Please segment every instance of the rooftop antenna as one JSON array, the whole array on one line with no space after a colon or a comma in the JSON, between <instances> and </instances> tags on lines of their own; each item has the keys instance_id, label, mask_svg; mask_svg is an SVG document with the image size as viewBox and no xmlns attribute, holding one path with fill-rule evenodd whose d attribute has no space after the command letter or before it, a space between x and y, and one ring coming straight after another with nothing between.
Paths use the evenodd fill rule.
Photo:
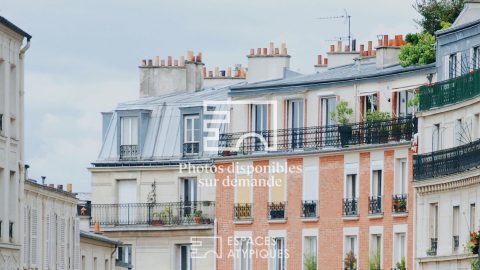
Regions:
<instances>
[{"instance_id":1,"label":"rooftop antenna","mask_svg":"<svg viewBox=\"0 0 480 270\"><path fill-rule=\"evenodd\" d=\"M342 19L342 18L344 19L344 23L348 23L348 34L347 39L348 37L348 43L351 49L351 14L350 16L346 9L344 9L344 14L339 16L320 17L316 18L319 20L325 20ZM340 37L340 41L342 38L343 37Z\"/></svg>"}]
</instances>

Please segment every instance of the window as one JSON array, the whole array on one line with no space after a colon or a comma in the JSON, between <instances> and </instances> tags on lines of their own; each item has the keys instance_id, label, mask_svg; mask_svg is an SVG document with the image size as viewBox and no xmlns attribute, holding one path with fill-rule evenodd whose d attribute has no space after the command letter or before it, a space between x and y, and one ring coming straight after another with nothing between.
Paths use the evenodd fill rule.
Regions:
<instances>
[{"instance_id":1,"label":"window","mask_svg":"<svg viewBox=\"0 0 480 270\"><path fill-rule=\"evenodd\" d=\"M380 234L373 234L372 236L371 234L370 251L370 261L375 264L378 268L376 269L381 269L382 253L382 235Z\"/></svg>"},{"instance_id":2,"label":"window","mask_svg":"<svg viewBox=\"0 0 480 270\"><path fill-rule=\"evenodd\" d=\"M382 174L382 170L373 170L372 173L371 192L372 196L377 197L381 197L382 195Z\"/></svg>"},{"instance_id":3,"label":"window","mask_svg":"<svg viewBox=\"0 0 480 270\"><path fill-rule=\"evenodd\" d=\"M273 257L271 270L285 270L286 268L286 256L285 239L282 237L275 237L277 238L273 238Z\"/></svg>"},{"instance_id":4,"label":"window","mask_svg":"<svg viewBox=\"0 0 480 270\"><path fill-rule=\"evenodd\" d=\"M470 204L470 231L474 231L477 230L476 221L476 205L477 204L474 203Z\"/></svg>"},{"instance_id":5,"label":"window","mask_svg":"<svg viewBox=\"0 0 480 270\"><path fill-rule=\"evenodd\" d=\"M377 111L377 94L370 94L372 95L367 95L363 97L363 107L364 109L363 114L364 118L366 117L368 112L372 112Z\"/></svg>"},{"instance_id":6,"label":"window","mask_svg":"<svg viewBox=\"0 0 480 270\"><path fill-rule=\"evenodd\" d=\"M405 261L406 255L406 234L404 233L395 233L394 240L394 266L395 266L403 261Z\"/></svg>"},{"instance_id":7,"label":"window","mask_svg":"<svg viewBox=\"0 0 480 270\"><path fill-rule=\"evenodd\" d=\"M452 242L453 250L456 251L458 251L459 243L459 236L460 208L459 206L455 206L453 207L452 222L452 237L453 235Z\"/></svg>"},{"instance_id":8,"label":"window","mask_svg":"<svg viewBox=\"0 0 480 270\"><path fill-rule=\"evenodd\" d=\"M466 141L468 140L467 136L469 136L469 134L465 134L466 132L462 124L462 119L458 119L455 121L454 136L454 144L452 145L457 146L462 145Z\"/></svg>"},{"instance_id":9,"label":"window","mask_svg":"<svg viewBox=\"0 0 480 270\"><path fill-rule=\"evenodd\" d=\"M440 150L440 124L436 124L433 126L432 135L432 151L436 151Z\"/></svg>"},{"instance_id":10,"label":"window","mask_svg":"<svg viewBox=\"0 0 480 270\"><path fill-rule=\"evenodd\" d=\"M428 250L435 254L436 254L438 235L438 204L436 203L431 203L430 206L429 220L429 224L430 250Z\"/></svg>"},{"instance_id":11,"label":"window","mask_svg":"<svg viewBox=\"0 0 480 270\"><path fill-rule=\"evenodd\" d=\"M289 140L293 148L301 148L303 144L303 133L302 129L304 125L303 100L290 100L288 103L288 120L289 128L293 129L290 136Z\"/></svg>"},{"instance_id":12,"label":"window","mask_svg":"<svg viewBox=\"0 0 480 270\"><path fill-rule=\"evenodd\" d=\"M317 237L315 236L306 236L304 237L303 258L303 265L313 265L313 264L317 265ZM307 269L306 266L305 269Z\"/></svg>"},{"instance_id":13,"label":"window","mask_svg":"<svg viewBox=\"0 0 480 270\"><path fill-rule=\"evenodd\" d=\"M138 143L138 118L136 117L121 117L121 145L137 145Z\"/></svg>"},{"instance_id":14,"label":"window","mask_svg":"<svg viewBox=\"0 0 480 270\"><path fill-rule=\"evenodd\" d=\"M3 131L3 114L0 114L0 131Z\"/></svg>"},{"instance_id":15,"label":"window","mask_svg":"<svg viewBox=\"0 0 480 270\"><path fill-rule=\"evenodd\" d=\"M252 105L252 129L255 133L260 135L266 139L267 134L266 132L268 128L267 122L268 106L265 104L261 104L257 105ZM255 142L255 149L256 151L260 151L265 150L265 146L264 144L260 138L254 138Z\"/></svg>"},{"instance_id":16,"label":"window","mask_svg":"<svg viewBox=\"0 0 480 270\"><path fill-rule=\"evenodd\" d=\"M80 269L84 270L88 270L86 268L86 260L85 256L82 256L81 259L81 266L82 268Z\"/></svg>"},{"instance_id":17,"label":"window","mask_svg":"<svg viewBox=\"0 0 480 270\"><path fill-rule=\"evenodd\" d=\"M405 117L408 115L412 115L413 113L414 108L412 106L408 106L408 102L414 98L414 94L412 91L404 90L406 91L401 91L397 92L397 111L396 113L397 117Z\"/></svg>"},{"instance_id":18,"label":"window","mask_svg":"<svg viewBox=\"0 0 480 270\"><path fill-rule=\"evenodd\" d=\"M197 198L197 180L195 179L183 179L182 184L181 198L184 202L184 214L185 216L190 215L194 212L196 206Z\"/></svg>"},{"instance_id":19,"label":"window","mask_svg":"<svg viewBox=\"0 0 480 270\"><path fill-rule=\"evenodd\" d=\"M336 97L324 97L326 98L321 98L321 103L322 113L321 111L322 126L334 125L336 124L335 120L331 117L331 113L336 111Z\"/></svg>"},{"instance_id":20,"label":"window","mask_svg":"<svg viewBox=\"0 0 480 270\"><path fill-rule=\"evenodd\" d=\"M98 268L97 257L94 257L93 260L93 270L97 270Z\"/></svg>"},{"instance_id":21,"label":"window","mask_svg":"<svg viewBox=\"0 0 480 270\"><path fill-rule=\"evenodd\" d=\"M130 245L122 245L124 246L119 246L117 249L117 253L116 262L121 265L130 265L132 262L132 246Z\"/></svg>"},{"instance_id":22,"label":"window","mask_svg":"<svg viewBox=\"0 0 480 270\"><path fill-rule=\"evenodd\" d=\"M480 46L478 46L473 48L472 65L474 70L479 69L480 67Z\"/></svg>"},{"instance_id":23,"label":"window","mask_svg":"<svg viewBox=\"0 0 480 270\"><path fill-rule=\"evenodd\" d=\"M237 238L236 242L237 246L236 266L235 269L238 270L250 270L252 267L251 247L252 243L250 238Z\"/></svg>"},{"instance_id":24,"label":"window","mask_svg":"<svg viewBox=\"0 0 480 270\"><path fill-rule=\"evenodd\" d=\"M348 174L347 177L346 182L347 180L346 187L346 198L351 199L353 199L357 197L356 184L356 174Z\"/></svg>"},{"instance_id":25,"label":"window","mask_svg":"<svg viewBox=\"0 0 480 270\"><path fill-rule=\"evenodd\" d=\"M343 208L343 212L345 216L357 216L358 214L358 200L357 195L358 197L357 188L357 175L355 174L348 174L346 177L345 190L345 194Z\"/></svg>"},{"instance_id":26,"label":"window","mask_svg":"<svg viewBox=\"0 0 480 270\"><path fill-rule=\"evenodd\" d=\"M448 60L448 79L452 79L458 76L458 68L457 55L456 53L454 54L449 55Z\"/></svg>"},{"instance_id":27,"label":"window","mask_svg":"<svg viewBox=\"0 0 480 270\"><path fill-rule=\"evenodd\" d=\"M199 115L185 115L184 118L184 145L183 154L199 154L200 134L200 120Z\"/></svg>"},{"instance_id":28,"label":"window","mask_svg":"<svg viewBox=\"0 0 480 270\"><path fill-rule=\"evenodd\" d=\"M396 173L395 194L401 195L402 194L407 194L408 192L408 180L407 163L407 159L403 158L401 159L397 159Z\"/></svg>"},{"instance_id":29,"label":"window","mask_svg":"<svg viewBox=\"0 0 480 270\"><path fill-rule=\"evenodd\" d=\"M357 265L357 258L358 254L357 247L357 236L355 235L349 235L345 237L344 250L344 265L346 269L351 270L349 269L354 269Z\"/></svg>"},{"instance_id":30,"label":"window","mask_svg":"<svg viewBox=\"0 0 480 270\"><path fill-rule=\"evenodd\" d=\"M192 270L192 266L191 249L190 245L180 245L179 250L180 248L180 260L179 264L180 266L180 270Z\"/></svg>"}]
</instances>

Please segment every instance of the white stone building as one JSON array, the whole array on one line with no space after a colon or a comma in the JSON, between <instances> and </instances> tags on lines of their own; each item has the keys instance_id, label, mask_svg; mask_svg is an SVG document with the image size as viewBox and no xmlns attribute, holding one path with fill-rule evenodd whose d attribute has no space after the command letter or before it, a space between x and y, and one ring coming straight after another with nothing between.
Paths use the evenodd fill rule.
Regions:
<instances>
[{"instance_id":1,"label":"white stone building","mask_svg":"<svg viewBox=\"0 0 480 270\"><path fill-rule=\"evenodd\" d=\"M24 69L25 53L28 48L31 36L0 15L0 270L18 269L21 264L20 250L22 241L22 227L21 223L22 217L21 205L23 194L24 164Z\"/></svg>"},{"instance_id":2,"label":"white stone building","mask_svg":"<svg viewBox=\"0 0 480 270\"><path fill-rule=\"evenodd\" d=\"M81 263L80 270L112 270L129 269L125 267L117 266L117 249L123 244L120 241L103 236L103 235L81 230L80 233L81 259Z\"/></svg>"},{"instance_id":3,"label":"white stone building","mask_svg":"<svg viewBox=\"0 0 480 270\"><path fill-rule=\"evenodd\" d=\"M416 269L470 269L470 260L475 257L466 247L471 231L480 229L478 208L480 201L480 42L480 0L467 0L464 9L452 27L437 32L437 69L438 83L420 88L420 110L417 114L419 121L418 154L414 158L414 187L416 191L415 228L415 247Z\"/></svg>"}]
</instances>

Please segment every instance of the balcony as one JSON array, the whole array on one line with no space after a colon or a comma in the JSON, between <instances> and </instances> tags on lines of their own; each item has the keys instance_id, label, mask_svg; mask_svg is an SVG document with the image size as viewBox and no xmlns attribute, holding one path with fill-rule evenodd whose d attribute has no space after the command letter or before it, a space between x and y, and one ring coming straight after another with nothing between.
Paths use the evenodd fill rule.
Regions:
<instances>
[{"instance_id":1,"label":"balcony","mask_svg":"<svg viewBox=\"0 0 480 270\"><path fill-rule=\"evenodd\" d=\"M234 205L234 219L237 221L247 220L251 220L253 219L252 212L252 204L248 203L239 203Z\"/></svg>"},{"instance_id":2,"label":"balcony","mask_svg":"<svg viewBox=\"0 0 480 270\"><path fill-rule=\"evenodd\" d=\"M420 87L420 98L419 107L420 111L426 111L435 108L449 105L457 103L479 96L480 92L480 70L477 70L453 79L443 81L432 85L428 85Z\"/></svg>"},{"instance_id":3,"label":"balcony","mask_svg":"<svg viewBox=\"0 0 480 270\"><path fill-rule=\"evenodd\" d=\"M138 145L120 145L120 159L123 160L135 159L138 158L139 154L139 149Z\"/></svg>"},{"instance_id":4,"label":"balcony","mask_svg":"<svg viewBox=\"0 0 480 270\"><path fill-rule=\"evenodd\" d=\"M382 201L382 196L373 196L369 197L369 214L372 215L376 215L383 214Z\"/></svg>"},{"instance_id":5,"label":"balcony","mask_svg":"<svg viewBox=\"0 0 480 270\"><path fill-rule=\"evenodd\" d=\"M215 203L211 201L198 201L194 202L180 202L158 203L142 203L120 204L91 204L91 211L92 215L91 222L92 225L98 222L101 226L133 226L137 225L156 226L188 226L213 224L215 213Z\"/></svg>"},{"instance_id":6,"label":"balcony","mask_svg":"<svg viewBox=\"0 0 480 270\"><path fill-rule=\"evenodd\" d=\"M281 220L286 219L286 203L284 202L278 202L274 203L268 203L268 216L269 220Z\"/></svg>"},{"instance_id":7,"label":"balcony","mask_svg":"<svg viewBox=\"0 0 480 270\"><path fill-rule=\"evenodd\" d=\"M463 172L479 166L480 164L480 140L452 148L414 156L414 180L417 181L426 180L432 178Z\"/></svg>"},{"instance_id":8,"label":"balcony","mask_svg":"<svg viewBox=\"0 0 480 270\"><path fill-rule=\"evenodd\" d=\"M354 217L358 216L358 199L356 198L351 198L347 199L344 199L343 202L343 215L346 217L352 216Z\"/></svg>"},{"instance_id":9,"label":"balcony","mask_svg":"<svg viewBox=\"0 0 480 270\"><path fill-rule=\"evenodd\" d=\"M406 213L407 211L407 194L397 194L392 196L392 212L395 214L399 214Z\"/></svg>"},{"instance_id":10,"label":"balcony","mask_svg":"<svg viewBox=\"0 0 480 270\"><path fill-rule=\"evenodd\" d=\"M437 248L438 238L430 238L430 248L431 249L427 250L427 255L430 256L436 256L437 252Z\"/></svg>"},{"instance_id":11,"label":"balcony","mask_svg":"<svg viewBox=\"0 0 480 270\"><path fill-rule=\"evenodd\" d=\"M257 133L241 132L220 134L219 139L219 156L244 155L248 155L254 153L277 152L282 152L300 150L308 151L325 149L338 148L354 145L375 144L382 144L391 142L406 141L410 141L414 133L414 118L410 117L403 117L389 120L372 122L362 122L350 124L343 126L336 125L272 130L267 130Z\"/></svg>"},{"instance_id":12,"label":"balcony","mask_svg":"<svg viewBox=\"0 0 480 270\"><path fill-rule=\"evenodd\" d=\"M316 218L318 217L317 210L317 201L315 200L311 201L302 201L302 218Z\"/></svg>"}]
</instances>

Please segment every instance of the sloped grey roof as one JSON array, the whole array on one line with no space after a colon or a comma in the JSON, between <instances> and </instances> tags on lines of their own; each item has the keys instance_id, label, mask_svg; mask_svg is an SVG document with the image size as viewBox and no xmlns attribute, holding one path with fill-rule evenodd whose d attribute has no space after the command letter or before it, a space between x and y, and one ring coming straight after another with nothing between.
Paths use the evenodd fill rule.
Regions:
<instances>
[{"instance_id":1,"label":"sloped grey roof","mask_svg":"<svg viewBox=\"0 0 480 270\"><path fill-rule=\"evenodd\" d=\"M227 86L209 88L196 92L188 92L168 94L160 96L143 98L127 102L120 103L114 111L101 148L97 161L92 164L96 165L110 163L111 166L116 166L115 163L119 163L117 149L117 124L118 112L132 110L150 110L151 114L146 134L144 140L144 145L142 151L138 160L131 161L128 166L132 166L145 164L145 161L156 161L156 165L173 165L182 160L182 156L180 126L181 108L203 106L203 101L220 101L227 100L229 87ZM208 161L210 157L218 153L205 152L197 159ZM220 125L220 133L225 131L225 125ZM222 109L220 104L215 110Z\"/></svg>"},{"instance_id":2,"label":"sloped grey roof","mask_svg":"<svg viewBox=\"0 0 480 270\"><path fill-rule=\"evenodd\" d=\"M120 241L116 239L111 238L103 235L85 231L84 230L80 230L80 235L82 238L86 238L102 242L114 245L121 245L124 244Z\"/></svg>"},{"instance_id":3,"label":"sloped grey roof","mask_svg":"<svg viewBox=\"0 0 480 270\"><path fill-rule=\"evenodd\" d=\"M294 91L295 88L300 87L306 87L316 85L324 85L347 82L354 80L362 80L388 76L395 76L404 73L412 72L425 69L435 69L435 63L427 65L404 67L398 65L394 65L380 69L376 67L376 63L374 59L361 64L351 64L333 68L323 72L289 78L273 81L256 83L240 86L231 87L231 96L251 94L252 91L257 92L274 88L277 92L279 88L283 88L289 91Z\"/></svg>"}]
</instances>

